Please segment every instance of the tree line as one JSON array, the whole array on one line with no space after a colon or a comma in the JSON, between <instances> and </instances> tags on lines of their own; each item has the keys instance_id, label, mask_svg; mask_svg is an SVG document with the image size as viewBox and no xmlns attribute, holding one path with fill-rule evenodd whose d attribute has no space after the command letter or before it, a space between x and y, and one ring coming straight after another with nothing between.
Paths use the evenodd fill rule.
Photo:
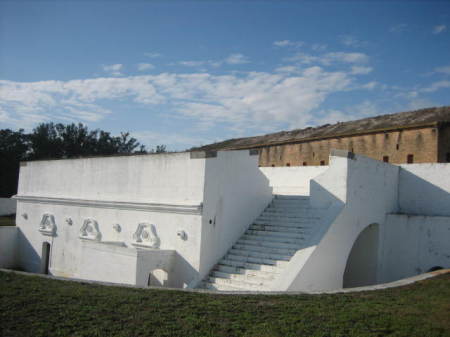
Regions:
<instances>
[{"instance_id":1,"label":"tree line","mask_svg":"<svg viewBox=\"0 0 450 337\"><path fill-rule=\"evenodd\" d=\"M0 129L0 197L9 197L17 193L20 161L35 160L77 158L91 156L100 156L122 154L132 154L159 153L166 152L166 145L159 145L154 149L148 150L127 132L116 136L102 130L90 130L84 124L65 124L43 123L34 128L31 133L25 133L23 129L16 131L5 129Z\"/></svg>"}]
</instances>

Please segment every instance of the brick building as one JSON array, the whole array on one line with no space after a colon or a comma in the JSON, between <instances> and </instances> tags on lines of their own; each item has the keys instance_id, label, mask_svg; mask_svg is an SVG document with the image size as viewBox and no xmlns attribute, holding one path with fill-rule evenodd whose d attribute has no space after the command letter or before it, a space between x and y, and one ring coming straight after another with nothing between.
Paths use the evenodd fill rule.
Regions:
<instances>
[{"instance_id":1,"label":"brick building","mask_svg":"<svg viewBox=\"0 0 450 337\"><path fill-rule=\"evenodd\" d=\"M328 165L328 158L331 149L341 149L364 155L372 158L396 164L409 163L444 162L450 162L450 106L445 107L431 108L373 117L359 120L306 128L269 134L261 136L233 139L204 146L199 149L207 151L246 149L254 149L260 152L259 166L293 166Z\"/></svg>"}]
</instances>

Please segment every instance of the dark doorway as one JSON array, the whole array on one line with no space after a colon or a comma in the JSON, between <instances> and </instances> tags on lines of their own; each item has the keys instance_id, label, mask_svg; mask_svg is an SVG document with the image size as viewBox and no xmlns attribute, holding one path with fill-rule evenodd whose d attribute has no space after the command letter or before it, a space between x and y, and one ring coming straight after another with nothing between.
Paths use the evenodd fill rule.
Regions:
<instances>
[{"instance_id":1,"label":"dark doorway","mask_svg":"<svg viewBox=\"0 0 450 337\"><path fill-rule=\"evenodd\" d=\"M50 250L51 246L50 243L46 242L43 242L42 246L41 265L41 273L44 274L49 274L49 268Z\"/></svg>"}]
</instances>

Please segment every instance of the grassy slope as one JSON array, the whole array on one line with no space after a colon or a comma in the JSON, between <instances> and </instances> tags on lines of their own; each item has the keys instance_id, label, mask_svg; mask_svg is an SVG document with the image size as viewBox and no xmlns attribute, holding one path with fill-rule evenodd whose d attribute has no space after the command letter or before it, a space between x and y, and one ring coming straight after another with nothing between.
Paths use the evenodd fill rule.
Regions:
<instances>
[{"instance_id":1,"label":"grassy slope","mask_svg":"<svg viewBox=\"0 0 450 337\"><path fill-rule=\"evenodd\" d=\"M173 291L136 289L90 285L0 272L0 336L259 336L409 336L450 336L450 275L444 275L405 287L362 293L323 295L267 296L260 295L256 296L215 295Z\"/></svg>"}]
</instances>

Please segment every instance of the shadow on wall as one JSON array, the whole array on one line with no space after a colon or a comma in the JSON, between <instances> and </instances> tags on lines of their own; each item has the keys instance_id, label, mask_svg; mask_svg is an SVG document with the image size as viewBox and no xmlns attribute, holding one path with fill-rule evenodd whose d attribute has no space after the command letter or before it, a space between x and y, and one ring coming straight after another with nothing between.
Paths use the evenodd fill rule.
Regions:
<instances>
[{"instance_id":1,"label":"shadow on wall","mask_svg":"<svg viewBox=\"0 0 450 337\"><path fill-rule=\"evenodd\" d=\"M348 258L343 279L343 287L347 288L372 285L377 283L377 269L379 245L379 224L373 223L364 229L359 235L354 243Z\"/></svg>"},{"instance_id":2,"label":"shadow on wall","mask_svg":"<svg viewBox=\"0 0 450 337\"><path fill-rule=\"evenodd\" d=\"M199 272L185 259L176 251L175 256L173 268L180 274L170 273L168 276L167 284L171 287L176 288L185 288L189 286L189 284L182 281L181 275L189 275L190 281L199 279Z\"/></svg>"},{"instance_id":3,"label":"shadow on wall","mask_svg":"<svg viewBox=\"0 0 450 337\"><path fill-rule=\"evenodd\" d=\"M29 272L39 273L41 270L41 257L39 253L35 250L29 241L22 232L19 227L19 234L18 232L19 237L18 244L19 249L18 256L18 270L21 270Z\"/></svg>"},{"instance_id":4,"label":"shadow on wall","mask_svg":"<svg viewBox=\"0 0 450 337\"><path fill-rule=\"evenodd\" d=\"M402 213L418 215L439 216L450 216L450 191L442 189L442 188L432 183L405 169L401 168L399 174L399 204L400 212ZM449 177L440 176L435 178L440 179L444 182L448 182Z\"/></svg>"}]
</instances>

